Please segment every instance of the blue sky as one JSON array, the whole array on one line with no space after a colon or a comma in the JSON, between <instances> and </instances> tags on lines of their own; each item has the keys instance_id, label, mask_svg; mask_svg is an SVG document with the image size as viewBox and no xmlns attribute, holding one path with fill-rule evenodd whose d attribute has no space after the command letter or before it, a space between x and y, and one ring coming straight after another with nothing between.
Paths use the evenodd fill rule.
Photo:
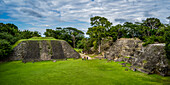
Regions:
<instances>
[{"instance_id":1,"label":"blue sky","mask_svg":"<svg viewBox=\"0 0 170 85\"><path fill-rule=\"evenodd\" d=\"M170 0L0 0L0 23L12 23L18 26L20 30L26 30L37 31L41 32L42 35L46 28L54 29L57 27L74 27L85 32L87 31L88 27L90 27L90 17L95 16L100 16L105 17L115 25L117 24L121 24L127 21L134 22L140 22L145 19L149 17L155 17L161 20L161 22L167 24L168 22L169 21L165 18L169 16L170 16Z\"/></svg>"}]
</instances>

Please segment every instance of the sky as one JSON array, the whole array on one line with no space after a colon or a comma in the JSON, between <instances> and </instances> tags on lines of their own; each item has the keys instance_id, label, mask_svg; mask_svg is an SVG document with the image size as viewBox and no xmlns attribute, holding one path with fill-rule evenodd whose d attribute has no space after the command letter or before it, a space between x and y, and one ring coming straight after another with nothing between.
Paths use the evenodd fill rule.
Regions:
<instances>
[{"instance_id":1,"label":"sky","mask_svg":"<svg viewBox=\"0 0 170 85\"><path fill-rule=\"evenodd\" d=\"M109 21L113 23L113 25L119 24L123 24L123 23L128 21L131 22L141 22L141 21L146 19L147 18L154 17L160 19L162 23L167 24L168 22L169 21L165 18L169 16L170 16L170 0L0 0L0 23L11 23L16 25L21 30L39 31L40 32L42 36L46 29L54 29L57 27L74 27L84 32L86 32L90 26L90 17L99 16L107 18Z\"/></svg>"}]
</instances>

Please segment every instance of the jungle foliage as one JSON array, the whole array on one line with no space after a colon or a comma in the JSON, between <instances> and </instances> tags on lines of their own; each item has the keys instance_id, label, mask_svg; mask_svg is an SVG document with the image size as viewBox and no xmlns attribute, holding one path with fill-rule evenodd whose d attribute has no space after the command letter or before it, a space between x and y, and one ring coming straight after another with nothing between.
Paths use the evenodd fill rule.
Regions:
<instances>
[{"instance_id":1,"label":"jungle foliage","mask_svg":"<svg viewBox=\"0 0 170 85\"><path fill-rule=\"evenodd\" d=\"M84 38L84 32L80 30L76 29L78 28L68 27L64 28L58 27L54 30L52 29L46 29L46 33L45 31L44 34L46 37L54 37L55 39L59 39L67 41L73 48L80 48L84 50L82 51L89 51L92 47L94 48L96 52L100 53L100 48L102 39L107 38L111 39L114 43L117 39L124 38L137 38L141 39L144 43L143 46L144 46L158 42L159 43L166 43L165 49L167 54L167 57L170 58L170 24L162 24L158 18L146 18L148 19L141 21L143 22L136 22L134 23L130 22L126 22L123 24L118 24L113 26L111 22L106 18L105 17L95 16L96 17L91 17L90 20L91 27L89 27L86 33L89 37ZM10 54L12 45L16 43L18 40L23 39L27 39L33 37L39 37L41 36L39 32L35 31L34 32L32 31L27 30L21 31L18 28L18 27L13 24L6 24L0 23L0 46L1 44L0 51L0 56L1 60L8 56Z\"/></svg>"},{"instance_id":2,"label":"jungle foliage","mask_svg":"<svg viewBox=\"0 0 170 85\"><path fill-rule=\"evenodd\" d=\"M8 23L9 24L6 24L0 23L0 60L3 60L7 58L11 52L12 50L12 45L16 43L18 40L23 39L27 39L35 36L39 37L41 36L39 32L35 31L34 32L32 31L27 30L21 31L20 31L16 25Z\"/></svg>"},{"instance_id":3,"label":"jungle foliage","mask_svg":"<svg viewBox=\"0 0 170 85\"><path fill-rule=\"evenodd\" d=\"M60 28L62 27L57 27L55 30L51 29L46 29L46 32L43 34L47 37L53 37L57 39L61 39L66 41L74 48L80 48L83 46L79 43L81 43L80 40L82 40L84 37L84 32L82 32L82 31L72 27Z\"/></svg>"},{"instance_id":4,"label":"jungle foliage","mask_svg":"<svg viewBox=\"0 0 170 85\"><path fill-rule=\"evenodd\" d=\"M120 24L113 26L112 27L112 23L107 19L103 17L97 16L90 18L91 22L91 26L93 27L88 28L88 30L86 34L89 35L89 38L84 42L88 43L84 45L87 45L83 48L86 50L88 46L90 46L92 47L100 53L100 49L101 41L103 38L111 37L113 42L117 40L117 39L124 38L137 38L141 39L144 43L143 46L147 46L145 45L156 43L156 42L161 43L166 43L166 48L167 56L170 56L170 26L169 24L165 24L161 23L159 19L157 18L147 18L147 19L142 21L141 23L139 22L131 23L133 22L125 22L124 24ZM83 43L83 40L82 41Z\"/></svg>"}]
</instances>

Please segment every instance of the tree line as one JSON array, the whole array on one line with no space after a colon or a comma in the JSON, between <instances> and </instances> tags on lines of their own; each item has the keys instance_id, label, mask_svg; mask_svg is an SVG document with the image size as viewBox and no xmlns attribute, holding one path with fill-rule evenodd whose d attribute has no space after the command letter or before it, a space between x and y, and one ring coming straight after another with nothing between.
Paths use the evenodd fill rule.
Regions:
<instances>
[{"instance_id":1,"label":"tree line","mask_svg":"<svg viewBox=\"0 0 170 85\"><path fill-rule=\"evenodd\" d=\"M43 34L47 37L53 37L57 39L65 40L66 41L74 48L81 48L80 44L79 44L84 37L84 32L82 32L82 31L72 27L60 28L62 27L57 27L55 30L51 29L46 29L46 32Z\"/></svg>"},{"instance_id":2,"label":"tree line","mask_svg":"<svg viewBox=\"0 0 170 85\"><path fill-rule=\"evenodd\" d=\"M117 39L124 38L137 38L141 39L144 43L143 46L157 42L160 43L166 43L166 44L165 48L167 57L170 58L170 24L165 24L161 23L159 19L155 18L146 18L148 19L141 21L143 22L136 22L134 23L130 22L126 22L123 24L118 24L114 26L112 24L107 18L98 16L94 16L96 17L91 17L90 20L91 27L89 27L87 32L85 33L90 36L88 37L84 38L84 32L81 31L76 28L70 27L63 28L59 27L56 27L56 29L46 29L46 33L45 31L44 34L46 37L53 37L57 39L65 40L66 41L74 48L80 48L84 50L82 51L88 51L93 47L99 54L100 52L101 42L104 38L108 38L112 40L114 43ZM39 32L37 31L31 31L27 30L21 31L18 29L18 27L13 24L6 24L0 23L0 58L3 59L6 57L8 57L12 50L12 48L11 48L14 43L21 39L27 39L33 37L39 37L41 36Z\"/></svg>"},{"instance_id":3,"label":"tree line","mask_svg":"<svg viewBox=\"0 0 170 85\"><path fill-rule=\"evenodd\" d=\"M110 37L113 42L120 38L138 38L144 42L143 46L145 46L149 44L152 44L156 42L161 43L166 43L166 48L165 46L166 53L169 59L170 57L170 26L169 24L165 24L161 23L159 19L157 18L147 18L147 19L142 21L141 23L139 22L131 23L133 22L126 22L123 24L122 25L120 24L113 26L111 22L106 18L105 17L95 16L90 18L91 22L91 26L88 30L86 34L90 35L89 36L89 38L83 39L82 42L87 44L84 44L84 50L88 51L92 46L99 54L100 52L100 48L102 39Z\"/></svg>"},{"instance_id":4,"label":"tree line","mask_svg":"<svg viewBox=\"0 0 170 85\"><path fill-rule=\"evenodd\" d=\"M6 24L0 23L0 60L6 60L4 59L8 58L12 51L12 45L14 45L18 40L23 39L28 39L34 37L41 37L41 34L37 31L30 31L28 30L20 31L16 25L8 23L9 24ZM51 29L46 29L46 33L45 31L44 34L46 37L55 37L53 38L64 40L68 42L72 47L77 48L82 48L81 45L78 45L84 37L84 32L82 32L82 31L72 27L60 28L62 27L57 27L55 30Z\"/></svg>"},{"instance_id":5,"label":"tree line","mask_svg":"<svg viewBox=\"0 0 170 85\"><path fill-rule=\"evenodd\" d=\"M35 36L39 37L41 36L39 32L37 31L30 31L28 30L20 31L16 25L8 23L9 24L6 24L0 23L0 60L2 60L9 56L9 55L12 51L12 45L16 43L18 40L23 39L27 39Z\"/></svg>"}]
</instances>

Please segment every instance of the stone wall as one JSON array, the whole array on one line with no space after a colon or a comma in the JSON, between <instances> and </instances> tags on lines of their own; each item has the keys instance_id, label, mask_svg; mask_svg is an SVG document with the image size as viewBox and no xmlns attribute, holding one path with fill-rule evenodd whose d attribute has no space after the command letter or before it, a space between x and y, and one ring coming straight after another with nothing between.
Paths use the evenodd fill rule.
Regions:
<instances>
[{"instance_id":1,"label":"stone wall","mask_svg":"<svg viewBox=\"0 0 170 85\"><path fill-rule=\"evenodd\" d=\"M109 60L120 61L124 61L131 64L131 67L128 67L133 70L135 70L134 69L142 72L150 74L151 73L157 73L164 76L168 74L168 59L167 59L165 54L166 54L164 49L165 45L166 44L150 44L145 47L142 46L142 41L138 39L126 38L122 38L120 39L119 39L115 42L113 44L106 52L105 50L106 55Z\"/></svg>"},{"instance_id":2,"label":"stone wall","mask_svg":"<svg viewBox=\"0 0 170 85\"><path fill-rule=\"evenodd\" d=\"M79 53L76 52L66 41L60 40L45 40L35 41L32 40L28 41L23 41L19 44L13 49L13 52L10 58L10 60L23 60L24 62L31 61L37 61L46 60L57 59L74 58L78 58L80 57Z\"/></svg>"},{"instance_id":3,"label":"stone wall","mask_svg":"<svg viewBox=\"0 0 170 85\"><path fill-rule=\"evenodd\" d=\"M157 73L163 76L167 75L168 73L168 62L164 48L165 46L165 44L149 44L148 46L142 49L142 51L137 51L134 57L135 57L135 59L133 63L132 61L132 65L138 67L140 67L139 71L140 70L144 70L150 73Z\"/></svg>"},{"instance_id":4,"label":"stone wall","mask_svg":"<svg viewBox=\"0 0 170 85\"><path fill-rule=\"evenodd\" d=\"M136 51L143 49L142 48L142 41L138 39L126 38L123 38L119 39L110 46L110 47L106 52L107 57L110 58L114 58L129 57L133 57Z\"/></svg>"}]
</instances>

